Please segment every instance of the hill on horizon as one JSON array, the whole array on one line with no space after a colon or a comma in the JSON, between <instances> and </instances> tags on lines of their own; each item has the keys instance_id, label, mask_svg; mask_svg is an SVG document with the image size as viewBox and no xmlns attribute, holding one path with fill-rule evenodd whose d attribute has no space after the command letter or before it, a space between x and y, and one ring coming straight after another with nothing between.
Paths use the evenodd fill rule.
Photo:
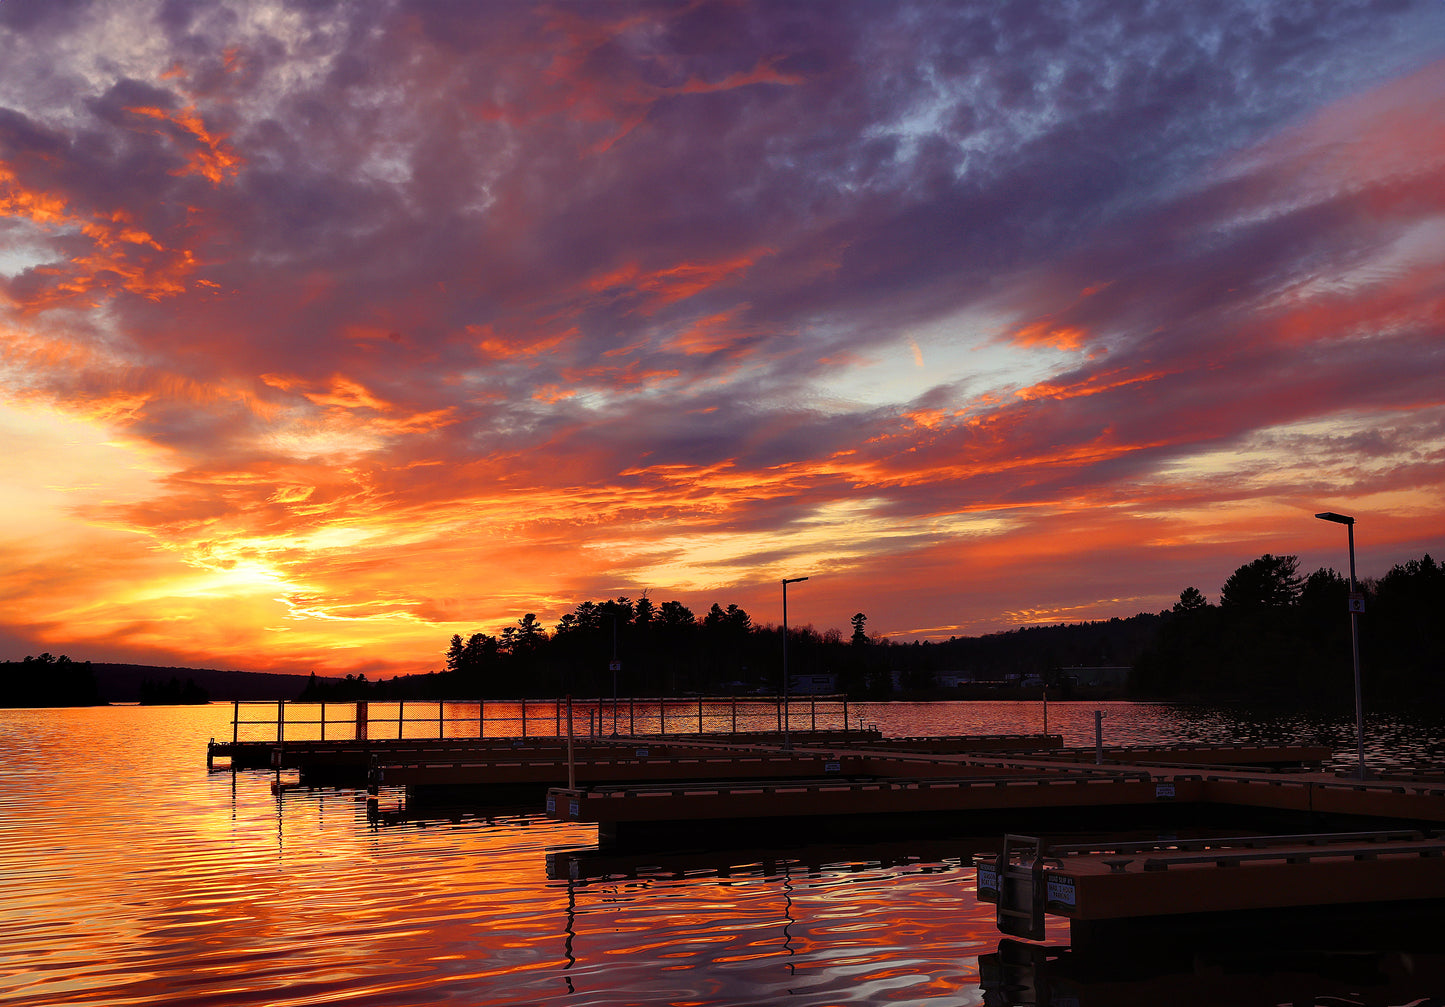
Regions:
<instances>
[{"instance_id":1,"label":"hill on horizon","mask_svg":"<svg viewBox=\"0 0 1445 1007\"><path fill-rule=\"evenodd\" d=\"M306 685L309 676L301 674L272 673L91 662L101 699L106 702L139 702L141 685L145 681L164 683L174 678L183 684L188 678L208 693L213 701L258 701L295 699ZM342 681L328 676L324 681Z\"/></svg>"}]
</instances>

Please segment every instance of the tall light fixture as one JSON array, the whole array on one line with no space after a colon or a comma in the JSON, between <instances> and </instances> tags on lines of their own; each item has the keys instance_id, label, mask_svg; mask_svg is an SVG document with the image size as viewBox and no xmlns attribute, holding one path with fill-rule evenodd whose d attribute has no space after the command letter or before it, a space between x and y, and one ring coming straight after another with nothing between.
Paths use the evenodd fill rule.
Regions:
<instances>
[{"instance_id":1,"label":"tall light fixture","mask_svg":"<svg viewBox=\"0 0 1445 1007\"><path fill-rule=\"evenodd\" d=\"M1363 594L1359 592L1356 577L1353 528L1355 523L1355 517L1331 512L1315 514L1318 519L1346 525L1348 532L1350 575L1349 610L1350 614L1354 675L1354 688L1357 734L1357 775L1360 780L1368 779L1364 753L1364 736L1361 681L1358 636L1358 617L1364 607Z\"/></svg>"},{"instance_id":2,"label":"tall light fixture","mask_svg":"<svg viewBox=\"0 0 1445 1007\"><path fill-rule=\"evenodd\" d=\"M788 630L787 607L787 584L803 582L810 578L806 577L782 579L783 633L783 672L782 676L784 749L791 751L789 704L790 684L788 666Z\"/></svg>"}]
</instances>

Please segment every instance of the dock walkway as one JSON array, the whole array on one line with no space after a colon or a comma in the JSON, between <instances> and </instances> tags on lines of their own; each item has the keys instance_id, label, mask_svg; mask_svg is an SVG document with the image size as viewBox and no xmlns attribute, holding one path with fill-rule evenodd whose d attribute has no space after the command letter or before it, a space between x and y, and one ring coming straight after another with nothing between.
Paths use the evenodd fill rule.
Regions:
<instances>
[{"instance_id":1,"label":"dock walkway","mask_svg":"<svg viewBox=\"0 0 1445 1007\"><path fill-rule=\"evenodd\" d=\"M1045 940L1047 915L1068 921L1073 939L1087 941L1100 925L1121 921L1154 925L1169 918L1321 906L1356 905L1445 899L1445 840L1439 833L1416 830L1386 830L1366 832L1255 836L1147 843L1100 843L1077 845L1047 845L1035 837L1008 835L999 854L975 856L978 899L995 905L1000 932L1034 940Z\"/></svg>"}]
</instances>

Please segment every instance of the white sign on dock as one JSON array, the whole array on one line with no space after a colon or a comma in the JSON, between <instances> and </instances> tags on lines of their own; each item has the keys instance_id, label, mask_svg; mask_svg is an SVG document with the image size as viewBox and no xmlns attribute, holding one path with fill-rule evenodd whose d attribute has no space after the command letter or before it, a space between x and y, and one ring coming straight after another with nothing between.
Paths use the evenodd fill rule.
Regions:
<instances>
[{"instance_id":1,"label":"white sign on dock","mask_svg":"<svg viewBox=\"0 0 1445 1007\"><path fill-rule=\"evenodd\" d=\"M1047 884L1047 902L1068 906L1076 906L1076 895L1074 879L1067 877L1050 878Z\"/></svg>"}]
</instances>

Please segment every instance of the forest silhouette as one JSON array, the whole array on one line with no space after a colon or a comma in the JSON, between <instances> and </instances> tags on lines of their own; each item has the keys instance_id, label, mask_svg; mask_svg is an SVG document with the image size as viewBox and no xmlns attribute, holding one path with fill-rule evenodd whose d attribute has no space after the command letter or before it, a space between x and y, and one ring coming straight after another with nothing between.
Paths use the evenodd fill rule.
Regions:
<instances>
[{"instance_id":1,"label":"forest silhouette","mask_svg":"<svg viewBox=\"0 0 1445 1007\"><path fill-rule=\"evenodd\" d=\"M1238 567L1221 588L1217 605L1195 586L1186 587L1170 611L1081 623L1027 627L983 636L903 643L867 635L864 612L850 618L852 633L789 626L788 673L799 678L820 676L854 699L955 698L1018 688L1026 682L1062 699L1080 692L1088 668L1129 666L1126 698L1335 708L1353 702L1348 579L1326 567L1304 576L1298 572L1298 557L1265 555ZM701 619L677 600L656 604L644 597L582 602L549 633L532 612L495 634L453 635L441 671L369 683L363 677L328 686L315 679L305 694L310 698L499 698L614 695L613 661L618 696L777 694L782 686L782 629L771 624L758 626L739 606L714 603ZM1439 700L1445 639L1445 570L1428 555L1396 566L1383 577L1358 582L1367 608L1360 621L1367 696L1377 705ZM944 685L944 676L974 679L965 692Z\"/></svg>"},{"instance_id":2,"label":"forest silhouette","mask_svg":"<svg viewBox=\"0 0 1445 1007\"><path fill-rule=\"evenodd\" d=\"M1091 622L1025 627L989 635L903 643L869 635L863 611L850 617L851 632L789 626L788 671L811 689L822 685L858 700L1013 697L1048 687L1053 698L1099 697L1082 687L1090 668L1131 668L1120 697L1319 708L1348 708L1353 699L1348 579L1329 568L1301 575L1297 557L1266 554L1235 569L1213 604L1197 586L1185 587L1171 610ZM494 634L452 635L438 670L372 682L363 673L342 680L311 677L297 698L316 700L439 698L599 697L776 694L782 690L782 629L758 624L738 605L713 604L700 618L676 599L657 604L643 597L581 602L549 631L532 612ZM1445 569L1427 554L1357 584L1365 606L1358 620L1366 706L1439 705L1445 671ZM46 653L0 664L0 707L93 705L101 702L91 663ZM204 702L204 692L189 682L148 682L143 702ZM961 677L975 682L962 690L949 684Z\"/></svg>"}]
</instances>

